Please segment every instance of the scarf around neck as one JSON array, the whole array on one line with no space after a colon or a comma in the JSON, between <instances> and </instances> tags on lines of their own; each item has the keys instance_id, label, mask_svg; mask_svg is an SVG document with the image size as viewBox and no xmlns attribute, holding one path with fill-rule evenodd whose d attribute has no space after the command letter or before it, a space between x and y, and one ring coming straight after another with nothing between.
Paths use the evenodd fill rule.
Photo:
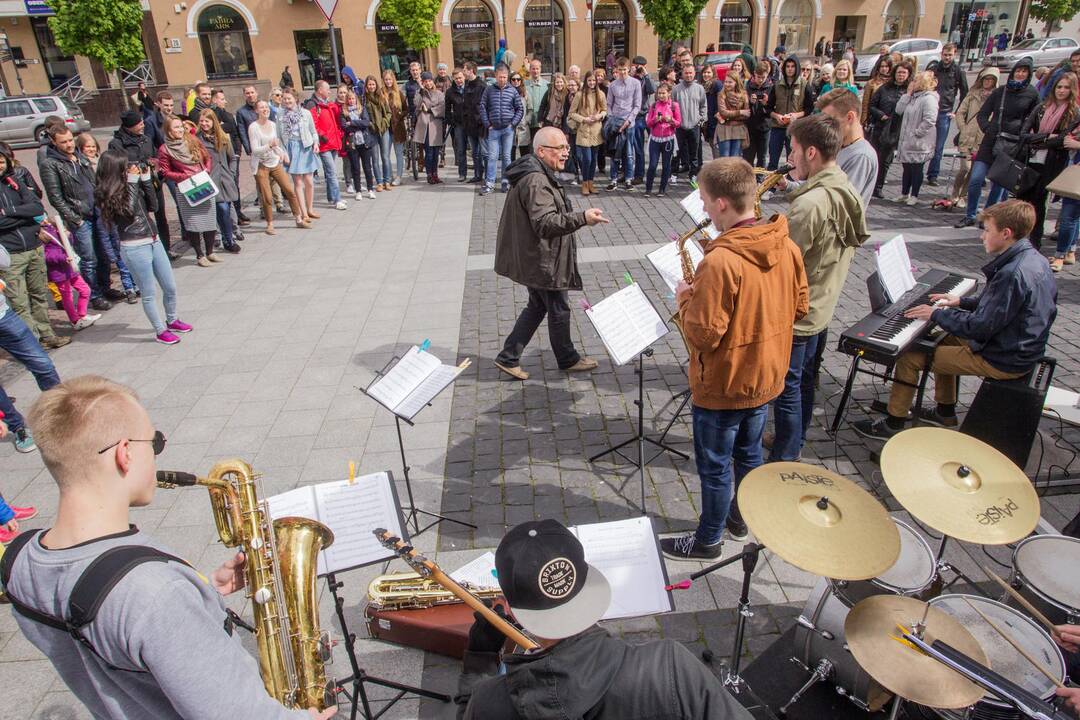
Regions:
<instances>
[{"instance_id":1,"label":"scarf around neck","mask_svg":"<svg viewBox=\"0 0 1080 720\"><path fill-rule=\"evenodd\" d=\"M1057 128L1068 107L1068 103L1055 103L1045 106L1044 112L1039 127L1039 133L1046 134L1053 134Z\"/></svg>"},{"instance_id":2,"label":"scarf around neck","mask_svg":"<svg viewBox=\"0 0 1080 720\"><path fill-rule=\"evenodd\" d=\"M165 143L168 154L175 160L181 163L194 166L200 164L200 159L194 156L185 138L168 139Z\"/></svg>"}]
</instances>

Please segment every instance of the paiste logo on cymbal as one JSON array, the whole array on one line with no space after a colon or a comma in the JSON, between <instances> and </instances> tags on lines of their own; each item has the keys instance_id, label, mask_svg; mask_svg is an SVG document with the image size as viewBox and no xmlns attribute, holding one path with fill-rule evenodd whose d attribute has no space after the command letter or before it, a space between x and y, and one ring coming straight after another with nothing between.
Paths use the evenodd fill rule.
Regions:
<instances>
[{"instance_id":1,"label":"paiste logo on cymbal","mask_svg":"<svg viewBox=\"0 0 1080 720\"><path fill-rule=\"evenodd\" d=\"M831 487L835 485L834 481L830 478L825 476L813 474L804 474L797 472L780 473L780 478L781 482L788 482L799 483L805 485L817 485Z\"/></svg>"},{"instance_id":2,"label":"paiste logo on cymbal","mask_svg":"<svg viewBox=\"0 0 1080 720\"><path fill-rule=\"evenodd\" d=\"M1014 513L1020 510L1020 506L1011 498L1005 498L1003 506L995 504L976 514L976 520L982 525L995 525L1004 519L1013 517Z\"/></svg>"},{"instance_id":3,"label":"paiste logo on cymbal","mask_svg":"<svg viewBox=\"0 0 1080 720\"><path fill-rule=\"evenodd\" d=\"M550 599L559 599L568 595L573 589L576 583L576 571L574 566L568 559L559 557L551 560L540 569L538 581L540 591Z\"/></svg>"}]
</instances>

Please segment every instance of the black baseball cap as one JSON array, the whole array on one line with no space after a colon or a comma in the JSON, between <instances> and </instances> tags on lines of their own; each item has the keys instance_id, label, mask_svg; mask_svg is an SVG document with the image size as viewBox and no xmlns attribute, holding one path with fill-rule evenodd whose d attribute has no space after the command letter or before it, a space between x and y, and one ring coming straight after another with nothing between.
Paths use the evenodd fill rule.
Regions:
<instances>
[{"instance_id":1,"label":"black baseball cap","mask_svg":"<svg viewBox=\"0 0 1080 720\"><path fill-rule=\"evenodd\" d=\"M633 58L632 63L635 65L646 65L647 61L644 56L638 55Z\"/></svg>"},{"instance_id":2,"label":"black baseball cap","mask_svg":"<svg viewBox=\"0 0 1080 720\"><path fill-rule=\"evenodd\" d=\"M520 523L506 534L496 550L495 563L499 584L516 620L530 633L543 639L563 639L580 633L601 619L611 603L611 588L603 574L585 561L584 550L579 540L564 526L554 519Z\"/></svg>"}]
</instances>

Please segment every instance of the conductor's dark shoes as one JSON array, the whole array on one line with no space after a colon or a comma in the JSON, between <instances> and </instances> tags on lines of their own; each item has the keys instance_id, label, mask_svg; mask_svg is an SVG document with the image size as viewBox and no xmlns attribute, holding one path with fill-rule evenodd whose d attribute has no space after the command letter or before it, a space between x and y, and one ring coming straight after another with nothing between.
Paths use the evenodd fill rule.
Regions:
<instances>
[{"instance_id":1,"label":"conductor's dark shoes","mask_svg":"<svg viewBox=\"0 0 1080 720\"><path fill-rule=\"evenodd\" d=\"M571 373L578 372L585 372L590 371L598 367L597 361L587 357L581 357L579 361L572 366L565 368L565 372Z\"/></svg>"},{"instance_id":2,"label":"conductor's dark shoes","mask_svg":"<svg viewBox=\"0 0 1080 720\"><path fill-rule=\"evenodd\" d=\"M518 366L510 366L504 365L496 361L494 365L502 371L515 379L523 381L528 379L529 374Z\"/></svg>"}]
</instances>

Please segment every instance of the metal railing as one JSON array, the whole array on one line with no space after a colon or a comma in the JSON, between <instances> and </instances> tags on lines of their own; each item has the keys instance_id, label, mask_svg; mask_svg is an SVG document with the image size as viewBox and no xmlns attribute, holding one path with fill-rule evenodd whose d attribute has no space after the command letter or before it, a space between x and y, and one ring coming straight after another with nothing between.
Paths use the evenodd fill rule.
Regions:
<instances>
[{"instance_id":1,"label":"metal railing","mask_svg":"<svg viewBox=\"0 0 1080 720\"><path fill-rule=\"evenodd\" d=\"M151 64L147 59L131 70L120 69L120 74L124 88L137 86L139 82L143 82L150 86L155 85L156 81Z\"/></svg>"},{"instance_id":2,"label":"metal railing","mask_svg":"<svg viewBox=\"0 0 1080 720\"><path fill-rule=\"evenodd\" d=\"M59 96L66 97L76 104L87 98L92 92L84 87L81 77L77 74L53 89L52 93Z\"/></svg>"}]
</instances>

